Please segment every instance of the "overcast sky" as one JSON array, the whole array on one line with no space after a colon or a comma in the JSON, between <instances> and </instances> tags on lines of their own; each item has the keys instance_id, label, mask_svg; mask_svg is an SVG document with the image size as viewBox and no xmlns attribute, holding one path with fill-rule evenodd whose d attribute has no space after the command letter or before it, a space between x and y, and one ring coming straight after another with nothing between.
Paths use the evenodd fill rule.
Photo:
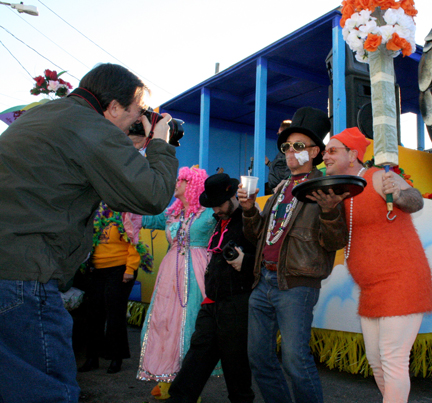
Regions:
<instances>
[{"instance_id":1,"label":"overcast sky","mask_svg":"<svg viewBox=\"0 0 432 403\"><path fill-rule=\"evenodd\" d=\"M268 0L264 1L248 0L125 0L28 0L23 3L36 6L41 14L37 17L19 13L6 6L0 4L0 111L18 105L36 101L42 99L29 94L34 82L31 78L42 74L45 69L61 71L68 70L62 77L76 88L80 78L96 64L102 62L109 62L122 64L139 75L151 89L153 94L148 104L155 107L212 76L215 70L215 63L220 63L220 70L225 69L340 5L339 0ZM425 37L432 28L432 0L415 0L419 13L415 20L417 24L416 42L423 46ZM0 122L0 133L6 129L6 125Z\"/></svg>"}]
</instances>

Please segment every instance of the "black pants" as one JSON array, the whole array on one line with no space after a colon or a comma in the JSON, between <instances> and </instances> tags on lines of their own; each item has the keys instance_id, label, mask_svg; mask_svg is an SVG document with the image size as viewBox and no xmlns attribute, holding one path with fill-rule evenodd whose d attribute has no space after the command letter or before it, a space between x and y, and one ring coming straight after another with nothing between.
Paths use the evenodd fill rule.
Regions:
<instances>
[{"instance_id":1,"label":"black pants","mask_svg":"<svg viewBox=\"0 0 432 403\"><path fill-rule=\"evenodd\" d=\"M127 321L126 316L128 299L135 281L133 280L123 284L123 277L126 267L123 265L119 266L100 269L93 269L90 275L90 279L88 293L88 307L86 324L88 333L87 340L87 358L91 358L101 356L108 359L121 359L130 357L127 330Z\"/></svg>"},{"instance_id":2,"label":"black pants","mask_svg":"<svg viewBox=\"0 0 432 403\"><path fill-rule=\"evenodd\" d=\"M212 304L204 304L198 314L195 330L192 336L190 348L183 361L182 367L171 386L169 392L171 397L167 402L186 403L195 403L200 395L215 366L220 358L229 395L229 400L234 403L251 403L254 399L254 394L251 388L251 373L247 356L247 338L248 304L249 294L242 294L227 298Z\"/></svg>"}]
</instances>

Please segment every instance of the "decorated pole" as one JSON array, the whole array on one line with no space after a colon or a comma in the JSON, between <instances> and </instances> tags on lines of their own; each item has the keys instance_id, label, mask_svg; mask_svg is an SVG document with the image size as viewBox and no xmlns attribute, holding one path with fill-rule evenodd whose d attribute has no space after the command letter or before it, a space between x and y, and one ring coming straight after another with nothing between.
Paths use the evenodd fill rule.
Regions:
<instances>
[{"instance_id":1,"label":"decorated pole","mask_svg":"<svg viewBox=\"0 0 432 403\"><path fill-rule=\"evenodd\" d=\"M391 166L398 165L397 116L395 93L395 79L393 58L398 56L402 52L403 56L409 55L416 49L415 40L415 26L413 18L417 13L414 7L414 0L343 0L341 25L343 29L343 37L349 46L355 53L356 59L360 62L369 63L372 101L375 164L384 166L387 173ZM388 194L386 199L388 212L387 217L391 221L390 214L393 209L393 201L392 194Z\"/></svg>"}]
</instances>

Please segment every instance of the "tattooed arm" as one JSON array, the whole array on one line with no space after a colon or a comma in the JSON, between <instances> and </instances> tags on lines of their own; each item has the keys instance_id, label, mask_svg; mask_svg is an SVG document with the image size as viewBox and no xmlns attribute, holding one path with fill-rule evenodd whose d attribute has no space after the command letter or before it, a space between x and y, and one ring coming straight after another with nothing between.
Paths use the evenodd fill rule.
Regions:
<instances>
[{"instance_id":1,"label":"tattooed arm","mask_svg":"<svg viewBox=\"0 0 432 403\"><path fill-rule=\"evenodd\" d=\"M373 173L373 184L374 188L383 198L385 200L387 194L393 194L393 202L401 211L408 213L413 213L422 209L424 202L421 193L416 189L410 186L407 182L394 172L390 172L386 173L382 170Z\"/></svg>"},{"instance_id":2,"label":"tattooed arm","mask_svg":"<svg viewBox=\"0 0 432 403\"><path fill-rule=\"evenodd\" d=\"M422 209L424 203L423 198L421 194L417 189L411 187L405 190L401 190L399 196L397 200L394 199L394 204L400 209L405 212L409 213L413 213Z\"/></svg>"}]
</instances>

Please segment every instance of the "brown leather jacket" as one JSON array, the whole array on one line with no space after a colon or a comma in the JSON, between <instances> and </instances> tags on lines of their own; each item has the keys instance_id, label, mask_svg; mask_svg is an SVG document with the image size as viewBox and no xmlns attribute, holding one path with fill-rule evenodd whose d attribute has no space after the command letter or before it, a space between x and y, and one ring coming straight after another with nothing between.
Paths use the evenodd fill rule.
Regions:
<instances>
[{"instance_id":1,"label":"brown leather jacket","mask_svg":"<svg viewBox=\"0 0 432 403\"><path fill-rule=\"evenodd\" d=\"M299 201L294 211L288 226L283 235L283 242L279 254L279 262L277 271L279 289L283 290L288 289L290 284L297 278L309 278L319 286L321 281L329 276L332 270L336 251L343 248L348 242L348 231L342 202L331 213L322 213L317 203L304 203ZM254 272L255 278L254 287L259 283L263 250L272 207L280 193L280 190L268 200L261 215L255 207L250 210L243 212L243 230L247 239L257 246ZM310 180L322 176L320 171L314 169L309 176Z\"/></svg>"}]
</instances>

